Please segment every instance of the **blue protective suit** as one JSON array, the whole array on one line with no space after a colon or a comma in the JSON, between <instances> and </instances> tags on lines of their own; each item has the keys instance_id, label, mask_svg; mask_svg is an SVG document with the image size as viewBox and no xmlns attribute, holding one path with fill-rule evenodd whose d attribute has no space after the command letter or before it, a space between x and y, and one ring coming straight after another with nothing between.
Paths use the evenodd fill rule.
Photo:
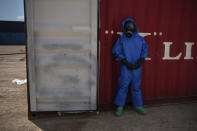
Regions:
<instances>
[{"instance_id":1,"label":"blue protective suit","mask_svg":"<svg viewBox=\"0 0 197 131\"><path fill-rule=\"evenodd\" d=\"M126 18L122 23L122 28L123 32L124 32L122 36L118 38L118 39L112 50L112 52L116 57L119 60L126 59L129 63L134 64L141 58L146 58L148 53L148 48L146 42L143 37L139 36L138 32L138 28L136 24L136 32L134 33L133 34L131 38L127 38L125 34L124 26L127 21L129 21L136 22L131 18ZM119 86L117 92L114 102L115 105L120 106L124 106L125 104L126 99L128 91L128 86L131 85L131 95L133 106L141 106L143 105L142 94L140 89L141 77L142 68L141 67L135 70L128 70L126 66L122 63L121 62L120 69L120 73L118 79Z\"/></svg>"}]
</instances>

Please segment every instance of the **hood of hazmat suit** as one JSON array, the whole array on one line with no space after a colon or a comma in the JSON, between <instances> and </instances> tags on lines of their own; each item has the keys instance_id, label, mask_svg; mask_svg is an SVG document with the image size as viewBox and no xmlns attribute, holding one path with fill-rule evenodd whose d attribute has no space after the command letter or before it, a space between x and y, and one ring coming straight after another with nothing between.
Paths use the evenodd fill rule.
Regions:
<instances>
[{"instance_id":1,"label":"hood of hazmat suit","mask_svg":"<svg viewBox=\"0 0 197 131\"><path fill-rule=\"evenodd\" d=\"M112 50L112 52L117 58L119 60L125 59L132 64L136 63L140 58L146 58L146 57L148 53L148 48L146 42L143 37L142 37L138 34L139 32L138 27L134 20L131 18L127 18L122 22L121 26L122 25L123 34L117 41L115 45ZM126 33L126 29L125 31L124 27L127 21L130 21L135 23L136 27L136 31L133 33L131 38L127 38Z\"/></svg>"}]
</instances>

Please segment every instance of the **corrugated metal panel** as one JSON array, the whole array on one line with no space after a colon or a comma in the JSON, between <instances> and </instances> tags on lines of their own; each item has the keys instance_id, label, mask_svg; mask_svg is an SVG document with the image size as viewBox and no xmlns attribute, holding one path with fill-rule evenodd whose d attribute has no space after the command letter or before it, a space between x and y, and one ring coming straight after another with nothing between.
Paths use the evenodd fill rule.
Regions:
<instances>
[{"instance_id":1,"label":"corrugated metal panel","mask_svg":"<svg viewBox=\"0 0 197 131\"><path fill-rule=\"evenodd\" d=\"M115 60L111 52L112 47L118 37L117 32L121 32L121 26L120 28L121 21L127 17L133 17L136 21L141 33L147 33L151 35L145 37L149 47L149 56L152 60L147 60L143 66L143 74L141 88L143 92L143 97L145 102L151 101L173 99L180 99L183 97L197 97L197 91L196 76L197 72L196 68L197 64L197 50L196 46L197 38L196 36L197 32L197 7L196 9L197 1L195 0L123 0L100 0L100 41L101 45L100 50L100 79L99 100L101 108L112 105L116 89L118 85L117 80L119 72L119 64ZM169 58L167 50L170 44L170 56L174 58ZM164 57L165 51L166 53L166 57Z\"/></svg>"},{"instance_id":2,"label":"corrugated metal panel","mask_svg":"<svg viewBox=\"0 0 197 131\"><path fill-rule=\"evenodd\" d=\"M55 0L57 1L49 0L26 0L26 10L28 41L27 47L28 51L28 59L30 91L30 103L31 111L62 111L85 110L96 110L97 106L97 66L97 4L97 0Z\"/></svg>"}]
</instances>

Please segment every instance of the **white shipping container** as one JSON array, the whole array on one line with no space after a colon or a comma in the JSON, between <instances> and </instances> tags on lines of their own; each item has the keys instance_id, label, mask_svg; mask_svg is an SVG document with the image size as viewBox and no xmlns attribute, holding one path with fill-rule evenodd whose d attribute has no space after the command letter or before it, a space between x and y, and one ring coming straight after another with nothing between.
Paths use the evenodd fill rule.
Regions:
<instances>
[{"instance_id":1,"label":"white shipping container","mask_svg":"<svg viewBox=\"0 0 197 131\"><path fill-rule=\"evenodd\" d=\"M98 6L97 0L25 0L25 10L27 30L27 56L28 74L29 90L28 94L30 99L30 111L60 111L97 110L97 33L97 12Z\"/></svg>"}]
</instances>

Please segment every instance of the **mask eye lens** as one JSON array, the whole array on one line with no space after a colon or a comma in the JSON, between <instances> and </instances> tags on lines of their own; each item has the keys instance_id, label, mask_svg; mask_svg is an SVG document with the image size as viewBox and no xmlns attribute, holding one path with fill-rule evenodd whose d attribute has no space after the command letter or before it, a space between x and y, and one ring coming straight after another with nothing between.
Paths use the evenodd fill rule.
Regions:
<instances>
[{"instance_id":1,"label":"mask eye lens","mask_svg":"<svg viewBox=\"0 0 197 131\"><path fill-rule=\"evenodd\" d=\"M129 29L134 29L134 25L130 23L129 23L126 28Z\"/></svg>"}]
</instances>

